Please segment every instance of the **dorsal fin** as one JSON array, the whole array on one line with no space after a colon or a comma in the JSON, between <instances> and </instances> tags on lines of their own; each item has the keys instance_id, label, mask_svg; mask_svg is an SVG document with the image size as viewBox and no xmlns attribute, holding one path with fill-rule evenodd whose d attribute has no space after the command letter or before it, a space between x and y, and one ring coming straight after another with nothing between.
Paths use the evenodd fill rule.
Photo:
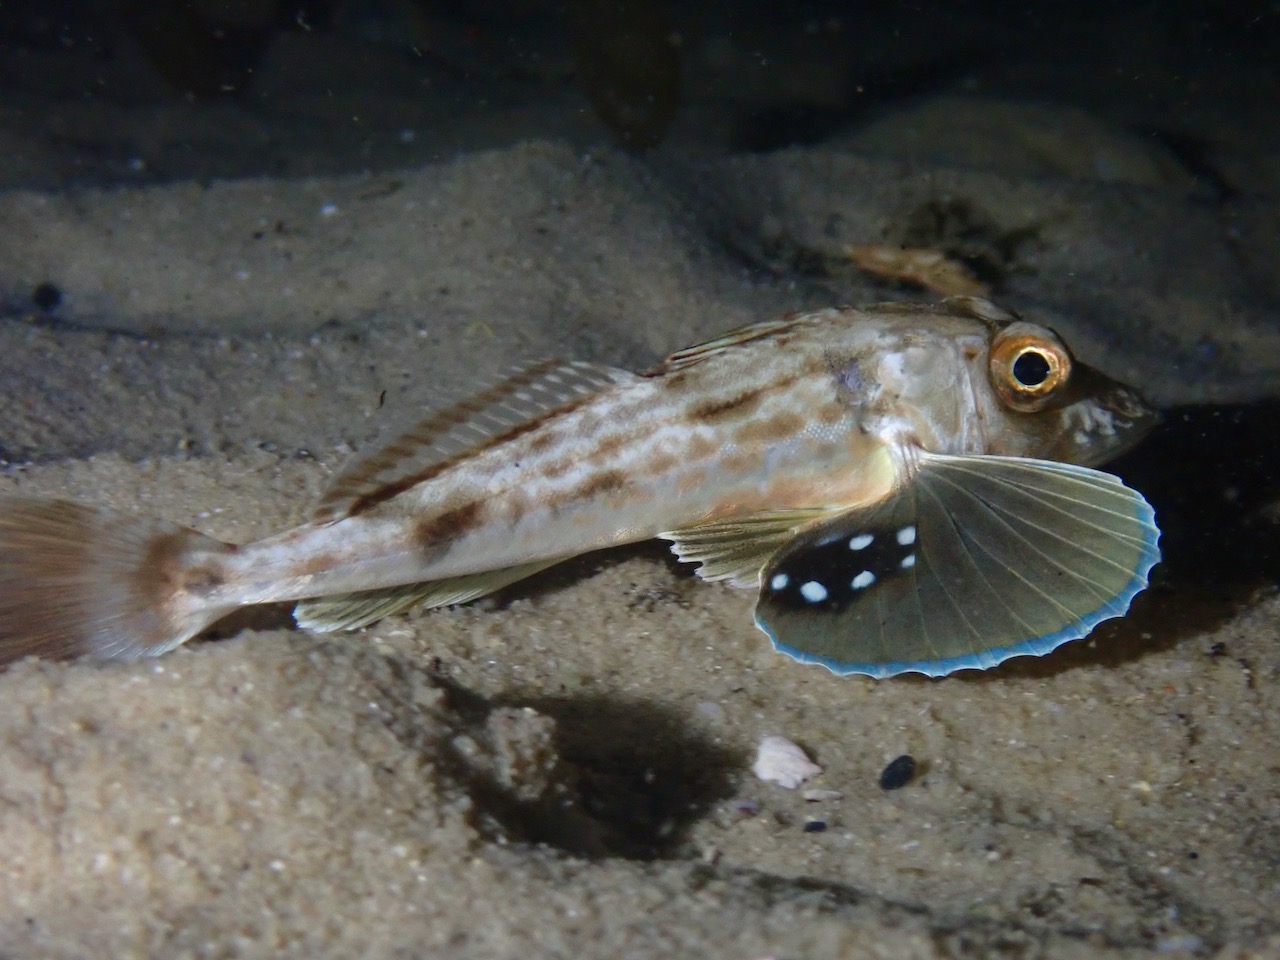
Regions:
<instances>
[{"instance_id":1,"label":"dorsal fin","mask_svg":"<svg viewBox=\"0 0 1280 960\"><path fill-rule=\"evenodd\" d=\"M732 347L767 336L790 327L797 320L797 315L789 314L782 317L754 323L737 328L708 341L682 349L671 354L658 369L663 372L684 369Z\"/></svg>"},{"instance_id":2,"label":"dorsal fin","mask_svg":"<svg viewBox=\"0 0 1280 960\"><path fill-rule=\"evenodd\" d=\"M357 512L361 505L383 500L387 490L396 490L434 468L485 447L522 426L574 406L603 389L635 379L635 374L598 364L546 360L517 371L470 398L429 414L413 427L345 467L318 504L311 521L323 525Z\"/></svg>"}]
</instances>

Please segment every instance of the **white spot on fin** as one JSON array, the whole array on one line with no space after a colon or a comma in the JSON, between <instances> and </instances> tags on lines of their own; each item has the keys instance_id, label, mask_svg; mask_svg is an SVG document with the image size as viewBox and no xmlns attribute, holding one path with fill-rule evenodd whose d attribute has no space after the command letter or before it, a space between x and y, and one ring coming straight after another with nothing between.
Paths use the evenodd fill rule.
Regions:
<instances>
[{"instance_id":1,"label":"white spot on fin","mask_svg":"<svg viewBox=\"0 0 1280 960\"><path fill-rule=\"evenodd\" d=\"M809 581L800 586L800 592L803 597L810 602L814 603L818 603L827 599L828 595L827 589L820 583L816 581Z\"/></svg>"},{"instance_id":2,"label":"white spot on fin","mask_svg":"<svg viewBox=\"0 0 1280 960\"><path fill-rule=\"evenodd\" d=\"M914 567L916 560L916 555L912 553L903 558L900 564L901 569L905 570Z\"/></svg>"},{"instance_id":3,"label":"white spot on fin","mask_svg":"<svg viewBox=\"0 0 1280 960\"><path fill-rule=\"evenodd\" d=\"M869 570L863 570L852 579L851 583L851 587L856 590L865 588L874 583L876 579L875 575Z\"/></svg>"},{"instance_id":4,"label":"white spot on fin","mask_svg":"<svg viewBox=\"0 0 1280 960\"><path fill-rule=\"evenodd\" d=\"M855 551L859 551L864 549L872 543L874 539L873 534L858 534L849 540L849 548Z\"/></svg>"},{"instance_id":5,"label":"white spot on fin","mask_svg":"<svg viewBox=\"0 0 1280 960\"><path fill-rule=\"evenodd\" d=\"M913 544L916 539L916 527L913 525L907 525L898 530L896 536L897 542L901 545L905 546Z\"/></svg>"},{"instance_id":6,"label":"white spot on fin","mask_svg":"<svg viewBox=\"0 0 1280 960\"><path fill-rule=\"evenodd\" d=\"M789 582L789 576L784 573L778 573L773 576L770 582L770 588L775 591L780 591L786 588Z\"/></svg>"}]
</instances>

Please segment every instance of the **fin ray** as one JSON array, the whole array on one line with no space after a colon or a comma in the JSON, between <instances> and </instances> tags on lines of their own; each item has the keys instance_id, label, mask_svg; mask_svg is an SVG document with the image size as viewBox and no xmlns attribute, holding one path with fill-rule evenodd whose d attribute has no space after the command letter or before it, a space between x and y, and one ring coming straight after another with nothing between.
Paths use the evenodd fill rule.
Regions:
<instances>
[{"instance_id":1,"label":"fin ray","mask_svg":"<svg viewBox=\"0 0 1280 960\"><path fill-rule=\"evenodd\" d=\"M794 314L783 317L756 322L733 329L713 339L684 348L669 355L658 369L663 372L670 372L687 368L741 344L768 336L793 326L797 318Z\"/></svg>"},{"instance_id":2,"label":"fin ray","mask_svg":"<svg viewBox=\"0 0 1280 960\"><path fill-rule=\"evenodd\" d=\"M158 655L183 643L237 606L214 598L221 574L219 560L235 548L183 527L147 517L136 517L66 501L0 497L0 665L31 655L54 659L130 659Z\"/></svg>"},{"instance_id":3,"label":"fin ray","mask_svg":"<svg viewBox=\"0 0 1280 960\"><path fill-rule=\"evenodd\" d=\"M577 404L598 391L638 379L633 373L598 364L549 360L521 369L473 396L433 412L344 467L316 507L311 521L321 526L350 515L359 505L387 490L497 440L515 429Z\"/></svg>"},{"instance_id":4,"label":"fin ray","mask_svg":"<svg viewBox=\"0 0 1280 960\"><path fill-rule=\"evenodd\" d=\"M699 563L697 571L700 578L709 581L728 581L735 587L757 587L760 570L771 555L794 536L799 529L831 513L830 509L810 509L766 512L724 521L715 521L657 534L660 538L672 541L672 551L682 562Z\"/></svg>"},{"instance_id":5,"label":"fin ray","mask_svg":"<svg viewBox=\"0 0 1280 960\"><path fill-rule=\"evenodd\" d=\"M1099 599L1105 600L1107 595L1101 583L1085 576L1076 569L1060 564L1061 556L1055 558L1046 547L1031 538L1035 533L1055 542L1066 551L1086 553L1095 561L1103 563L1127 574L1128 568L1105 555L1083 547L1050 526L1043 525L1011 512L1007 503L1000 500L985 500L976 496L974 492L955 484L948 478L941 476L936 481L952 486L951 500L954 504L958 498L971 497L980 501L989 513L991 523L999 528L998 538L979 545L991 559L1019 578L1028 589L1037 591L1046 601L1066 612L1067 607L1059 605L1053 596L1020 574L1014 565L995 554L992 547L1006 537L1012 549L1019 543L1023 552L1033 554L1049 563L1057 563L1063 573L1083 583L1100 588ZM1086 522L1077 517L1071 517L1073 527Z\"/></svg>"},{"instance_id":6,"label":"fin ray","mask_svg":"<svg viewBox=\"0 0 1280 960\"><path fill-rule=\"evenodd\" d=\"M938 676L966 668L989 668L1013 656L1042 654L1090 632L1100 621L1124 614L1159 559L1159 533L1150 504L1114 476L1089 468L1050 461L997 457L961 457L921 454L912 475L883 501L820 520L800 531L763 568L756 620L778 648L803 661L821 663L833 671L881 677L909 671Z\"/></svg>"},{"instance_id":7,"label":"fin ray","mask_svg":"<svg viewBox=\"0 0 1280 960\"><path fill-rule=\"evenodd\" d=\"M433 608L468 602L489 594L558 563L559 558L473 574L400 586L304 600L296 605L293 616L300 627L319 632L331 632L357 629L418 606Z\"/></svg>"},{"instance_id":8,"label":"fin ray","mask_svg":"<svg viewBox=\"0 0 1280 960\"><path fill-rule=\"evenodd\" d=\"M1096 547L1086 545L1054 528L1053 521L1031 519L1026 510L1015 513L1006 499L995 498L983 501L994 517L1002 519L1004 528L1010 536L1024 543L1027 549L1051 562L1057 562L1063 573L1099 588L1098 597L1104 601L1108 596L1107 587L1103 582L1086 577L1078 568L1062 562L1064 555L1075 553L1087 555L1086 563L1101 563L1126 576L1130 571L1127 566ZM1108 541L1127 540L1132 544L1140 546L1142 539L1115 528L1100 525L1085 517L1065 510L1038 497L1028 496L1029 500L1042 504L1059 517L1058 524L1065 518L1075 531L1090 530L1094 536L1103 535ZM976 495L943 475L939 475L938 480L952 485L958 495ZM1030 538L1037 535L1051 542L1038 544ZM1112 513L1113 517L1124 519L1122 514ZM1052 553L1055 548L1059 552L1056 559ZM1074 501L1078 507L1085 506L1079 501ZM1022 492L1020 487L1014 486L1010 488Z\"/></svg>"}]
</instances>

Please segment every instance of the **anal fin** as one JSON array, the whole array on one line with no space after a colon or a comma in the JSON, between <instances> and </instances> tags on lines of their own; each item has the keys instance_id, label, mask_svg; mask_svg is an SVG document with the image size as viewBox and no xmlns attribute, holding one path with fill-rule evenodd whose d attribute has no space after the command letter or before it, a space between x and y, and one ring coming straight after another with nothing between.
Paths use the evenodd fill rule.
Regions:
<instances>
[{"instance_id":1,"label":"anal fin","mask_svg":"<svg viewBox=\"0 0 1280 960\"><path fill-rule=\"evenodd\" d=\"M553 559L450 578L305 600L295 606L294 617L299 626L318 632L332 632L357 629L417 606L432 608L464 603L477 599L534 574L560 561Z\"/></svg>"}]
</instances>

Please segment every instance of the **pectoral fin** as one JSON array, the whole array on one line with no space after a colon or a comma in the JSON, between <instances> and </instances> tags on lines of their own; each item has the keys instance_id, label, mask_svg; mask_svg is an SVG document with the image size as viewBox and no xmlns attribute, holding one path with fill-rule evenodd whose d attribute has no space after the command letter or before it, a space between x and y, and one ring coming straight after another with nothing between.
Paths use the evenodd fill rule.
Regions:
<instances>
[{"instance_id":1,"label":"pectoral fin","mask_svg":"<svg viewBox=\"0 0 1280 960\"><path fill-rule=\"evenodd\" d=\"M699 563L697 573L702 579L710 581L729 581L734 587L755 587L758 583L759 571L769 558L794 537L798 530L820 518L831 514L830 510L814 509L767 512L723 521L711 522L659 534L661 538L672 541L672 550L682 562Z\"/></svg>"},{"instance_id":2,"label":"pectoral fin","mask_svg":"<svg viewBox=\"0 0 1280 960\"><path fill-rule=\"evenodd\" d=\"M761 572L756 621L781 650L801 661L819 663L838 673L884 677L910 671L939 677L960 669L986 669L1014 656L1045 654L1063 643L1084 636L1101 621L1124 614L1160 556L1153 510L1143 497L1109 474L1076 465L1019 458L922 455L913 476L890 496L871 507L845 512L807 528L772 556Z\"/></svg>"},{"instance_id":3,"label":"pectoral fin","mask_svg":"<svg viewBox=\"0 0 1280 960\"><path fill-rule=\"evenodd\" d=\"M319 632L331 632L361 628L384 618L420 605L432 608L468 602L492 593L557 563L559 559L555 559L473 574L414 584L304 600L295 606L294 617L299 626Z\"/></svg>"}]
</instances>

